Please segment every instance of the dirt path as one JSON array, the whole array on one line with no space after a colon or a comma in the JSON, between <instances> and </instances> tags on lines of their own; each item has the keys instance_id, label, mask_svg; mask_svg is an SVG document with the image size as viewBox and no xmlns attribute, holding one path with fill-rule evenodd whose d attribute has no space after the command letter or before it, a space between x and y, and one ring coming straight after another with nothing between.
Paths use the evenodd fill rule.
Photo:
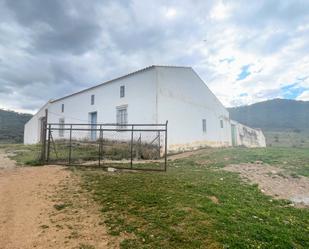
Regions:
<instances>
[{"instance_id":1,"label":"dirt path","mask_svg":"<svg viewBox=\"0 0 309 249\"><path fill-rule=\"evenodd\" d=\"M11 169L15 167L15 162L9 159L3 150L0 150L0 170L3 169Z\"/></svg>"},{"instance_id":2,"label":"dirt path","mask_svg":"<svg viewBox=\"0 0 309 249\"><path fill-rule=\"evenodd\" d=\"M168 156L168 159L173 161L176 160L185 158L195 155L200 155L204 153L210 149L197 149L199 150L187 151L183 152Z\"/></svg>"},{"instance_id":3,"label":"dirt path","mask_svg":"<svg viewBox=\"0 0 309 249\"><path fill-rule=\"evenodd\" d=\"M77 176L67 170L63 167L55 166L33 167L15 167L15 163L10 160L0 153L0 249L54 248L117 248L116 243L110 239L102 222L97 206L87 197L79 187Z\"/></svg>"},{"instance_id":4,"label":"dirt path","mask_svg":"<svg viewBox=\"0 0 309 249\"><path fill-rule=\"evenodd\" d=\"M278 199L286 199L290 200L298 207L309 207L309 178L301 176L292 176L282 169L265 164L241 163L243 164L235 164L226 166L223 170L240 173L241 177L253 183L257 183L262 192L268 195L270 195Z\"/></svg>"}]
</instances>

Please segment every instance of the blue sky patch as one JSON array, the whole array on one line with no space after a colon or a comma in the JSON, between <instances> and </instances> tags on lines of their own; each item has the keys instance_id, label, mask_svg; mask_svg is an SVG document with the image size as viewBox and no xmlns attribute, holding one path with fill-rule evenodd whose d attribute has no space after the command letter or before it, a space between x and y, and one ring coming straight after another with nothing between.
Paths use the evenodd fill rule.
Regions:
<instances>
[{"instance_id":1,"label":"blue sky patch","mask_svg":"<svg viewBox=\"0 0 309 249\"><path fill-rule=\"evenodd\" d=\"M246 93L242 93L238 96L241 97L245 97L249 95Z\"/></svg>"},{"instance_id":2,"label":"blue sky patch","mask_svg":"<svg viewBox=\"0 0 309 249\"><path fill-rule=\"evenodd\" d=\"M250 64L246 65L241 68L241 72L238 76L237 81L242 80L243 80L248 77L251 73L249 71L250 65L248 65Z\"/></svg>"},{"instance_id":3,"label":"blue sky patch","mask_svg":"<svg viewBox=\"0 0 309 249\"><path fill-rule=\"evenodd\" d=\"M306 88L298 86L298 83L295 83L288 85L281 88L281 92L283 97L287 99L296 99L300 94L306 90Z\"/></svg>"}]
</instances>

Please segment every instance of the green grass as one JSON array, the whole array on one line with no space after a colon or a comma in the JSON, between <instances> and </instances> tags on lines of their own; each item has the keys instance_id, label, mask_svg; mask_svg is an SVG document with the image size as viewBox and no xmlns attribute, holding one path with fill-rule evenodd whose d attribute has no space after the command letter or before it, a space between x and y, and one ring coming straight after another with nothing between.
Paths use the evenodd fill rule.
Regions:
<instances>
[{"instance_id":1,"label":"green grass","mask_svg":"<svg viewBox=\"0 0 309 249\"><path fill-rule=\"evenodd\" d=\"M28 165L33 166L42 165L42 162L40 161L42 145L38 144L34 145L10 144L0 144L0 148L6 151L11 159L15 160L20 165ZM71 164L78 164L89 163L98 164L99 150L99 143L79 142L75 141L72 143L71 156ZM128 143L115 143L108 141L104 141L104 151L100 157L109 160L122 160L124 159L128 161L130 158L130 147ZM59 141L50 144L49 164L68 164L70 147L68 141ZM158 150L153 146L146 145L145 148L141 149L139 155L139 159L158 159ZM114 163L107 165L111 167L130 167L130 164L120 163ZM156 170L164 167L163 163L152 164ZM135 164L135 168L147 168L148 164ZM136 152L138 147L134 144L133 151L134 160L136 160Z\"/></svg>"},{"instance_id":2,"label":"green grass","mask_svg":"<svg viewBox=\"0 0 309 249\"><path fill-rule=\"evenodd\" d=\"M284 130L280 130L274 131L268 130L264 130L264 134L266 138L266 141L268 146L279 147L290 147L309 148L309 129L286 129Z\"/></svg>"},{"instance_id":3,"label":"green grass","mask_svg":"<svg viewBox=\"0 0 309 249\"><path fill-rule=\"evenodd\" d=\"M257 148L253 149L245 148L237 148L215 149L210 149L205 151L200 155L194 157L195 160L199 162L209 162L212 166L219 167L223 167L228 164L239 163L243 163L261 161L264 163L270 164L278 167L283 168L293 173L298 175L309 176L309 148L280 148L270 147L268 148Z\"/></svg>"},{"instance_id":4,"label":"green grass","mask_svg":"<svg viewBox=\"0 0 309 249\"><path fill-rule=\"evenodd\" d=\"M18 165L27 165L36 166L41 165L40 158L41 145L37 144L38 145L33 145L13 144L0 144L0 149L3 149L7 154L8 152L9 158L10 158L16 161Z\"/></svg>"},{"instance_id":5,"label":"green grass","mask_svg":"<svg viewBox=\"0 0 309 249\"><path fill-rule=\"evenodd\" d=\"M110 234L117 236L122 233L133 234L121 243L121 248L271 248L309 248L309 209L297 209L290 206L289 201L272 199L260 192L257 185L249 185L243 182L237 174L218 170L228 164L261 161L288 170L292 176L296 178L300 175L309 176L309 150L302 148L271 148L248 149L244 148L210 149L203 150L193 157L169 162L169 168L167 173L149 172L132 173L128 172L116 173L106 173L101 170L86 169L75 171L82 176L83 187L93 194L93 198L97 201L105 218L105 223ZM12 157L22 164L36 159L40 147L34 146L11 145L0 147L16 154ZM54 207L60 210L67 206L61 205ZM79 155L83 158L87 154L85 150ZM217 203L210 199L218 199Z\"/></svg>"},{"instance_id":6,"label":"green grass","mask_svg":"<svg viewBox=\"0 0 309 249\"><path fill-rule=\"evenodd\" d=\"M285 167L294 172L295 176L299 174L308 175L309 152L302 149L282 149L278 148L262 149L208 149L193 157L171 162L167 173L151 173L147 172L131 173L104 173L100 171L90 170L78 171L83 179L83 187L92 192L95 200L98 202L105 217L105 222L110 234L117 236L122 232L134 234L120 244L122 248L264 248L309 248L309 209L297 209L290 206L289 201L281 200L275 200L261 193L257 185L249 185L241 181L238 175L233 173L217 170L227 164L235 163L261 161L280 167ZM218 204L212 201L213 196L218 199Z\"/></svg>"}]
</instances>

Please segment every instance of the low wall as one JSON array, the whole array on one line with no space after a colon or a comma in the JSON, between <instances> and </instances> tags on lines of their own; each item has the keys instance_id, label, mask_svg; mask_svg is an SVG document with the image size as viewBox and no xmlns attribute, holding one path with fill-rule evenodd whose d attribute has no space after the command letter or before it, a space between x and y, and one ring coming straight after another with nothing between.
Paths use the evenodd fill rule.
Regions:
<instances>
[{"instance_id":1,"label":"low wall","mask_svg":"<svg viewBox=\"0 0 309 249\"><path fill-rule=\"evenodd\" d=\"M235 128L235 136L236 140L234 145L236 146L255 147L266 147L266 140L264 135L261 129L254 129L237 122L231 120L231 125L233 126L234 124ZM233 133L232 131L232 135L233 137Z\"/></svg>"}]
</instances>

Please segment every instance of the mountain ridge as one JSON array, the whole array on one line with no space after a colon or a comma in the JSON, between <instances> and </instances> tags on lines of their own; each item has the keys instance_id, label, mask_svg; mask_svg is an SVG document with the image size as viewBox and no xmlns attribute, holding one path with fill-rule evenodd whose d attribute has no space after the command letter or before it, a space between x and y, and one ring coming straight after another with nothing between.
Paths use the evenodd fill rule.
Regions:
<instances>
[{"instance_id":1,"label":"mountain ridge","mask_svg":"<svg viewBox=\"0 0 309 249\"><path fill-rule=\"evenodd\" d=\"M32 115L31 114L21 113L9 110L0 109L0 143L22 143L23 141L24 126L26 122L31 119Z\"/></svg>"},{"instance_id":2,"label":"mountain ridge","mask_svg":"<svg viewBox=\"0 0 309 249\"><path fill-rule=\"evenodd\" d=\"M274 130L297 129L309 129L309 101L302 101L286 99L273 99L265 101L243 106L227 108L230 114L230 118L246 125L264 130Z\"/></svg>"}]
</instances>

